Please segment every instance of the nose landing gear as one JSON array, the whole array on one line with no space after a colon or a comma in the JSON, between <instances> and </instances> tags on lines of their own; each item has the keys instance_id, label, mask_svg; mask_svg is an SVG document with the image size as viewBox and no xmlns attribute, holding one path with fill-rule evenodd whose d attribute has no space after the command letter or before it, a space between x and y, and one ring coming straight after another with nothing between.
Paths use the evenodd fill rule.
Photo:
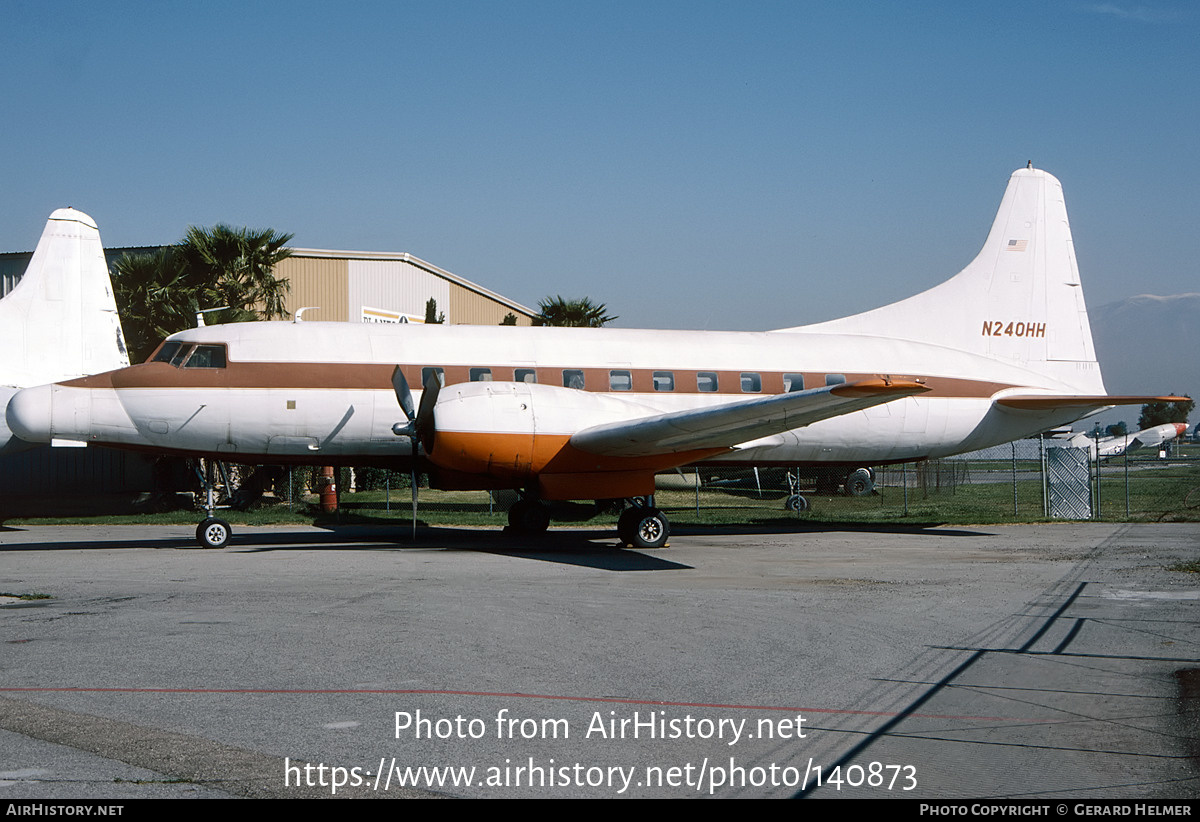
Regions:
<instances>
[{"instance_id":1,"label":"nose landing gear","mask_svg":"<svg viewBox=\"0 0 1200 822\"><path fill-rule=\"evenodd\" d=\"M214 460L207 459L204 472L196 471L206 495L205 508L207 517L199 523L195 532L197 543L204 548L222 549L228 544L232 530L229 523L213 516L215 508L215 479L214 472L217 466ZM226 489L230 485L227 475L225 479ZM220 466L221 473L225 474L224 466Z\"/></svg>"}]
</instances>

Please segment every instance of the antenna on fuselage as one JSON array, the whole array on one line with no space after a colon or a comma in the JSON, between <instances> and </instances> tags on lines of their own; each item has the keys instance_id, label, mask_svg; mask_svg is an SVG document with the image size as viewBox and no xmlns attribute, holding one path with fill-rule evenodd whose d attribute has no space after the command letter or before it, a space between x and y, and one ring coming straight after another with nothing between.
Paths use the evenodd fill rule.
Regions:
<instances>
[{"instance_id":1,"label":"antenna on fuselage","mask_svg":"<svg viewBox=\"0 0 1200 822\"><path fill-rule=\"evenodd\" d=\"M205 327L204 314L229 309L231 306L223 306L219 307L200 310L196 314L196 328Z\"/></svg>"}]
</instances>

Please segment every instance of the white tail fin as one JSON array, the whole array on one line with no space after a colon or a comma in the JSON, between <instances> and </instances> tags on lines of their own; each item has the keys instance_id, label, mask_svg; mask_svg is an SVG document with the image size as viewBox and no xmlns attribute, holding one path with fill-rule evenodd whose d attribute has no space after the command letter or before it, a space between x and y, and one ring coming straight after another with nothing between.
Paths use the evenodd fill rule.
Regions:
<instances>
[{"instance_id":1,"label":"white tail fin","mask_svg":"<svg viewBox=\"0 0 1200 822\"><path fill-rule=\"evenodd\" d=\"M95 222L82 212L67 208L52 213L22 279L0 302L0 348L5 354L0 370L0 386L32 386L103 372L129 365L100 236Z\"/></svg>"},{"instance_id":2,"label":"white tail fin","mask_svg":"<svg viewBox=\"0 0 1200 822\"><path fill-rule=\"evenodd\" d=\"M1074 391L1091 394L1105 394L1095 354L1061 184L1053 175L1031 167L1013 172L992 228L980 253L963 271L944 283L906 300L853 316L789 330L872 335L937 344L1020 364L1056 379Z\"/></svg>"}]
</instances>

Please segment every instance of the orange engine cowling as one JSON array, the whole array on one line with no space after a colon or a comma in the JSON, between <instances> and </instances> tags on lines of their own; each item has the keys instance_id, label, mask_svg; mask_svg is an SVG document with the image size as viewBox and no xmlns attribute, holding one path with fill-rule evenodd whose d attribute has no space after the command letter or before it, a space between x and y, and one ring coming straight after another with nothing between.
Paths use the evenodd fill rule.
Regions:
<instances>
[{"instance_id":1,"label":"orange engine cowling","mask_svg":"<svg viewBox=\"0 0 1200 822\"><path fill-rule=\"evenodd\" d=\"M570 445L572 435L589 427L654 415L657 411L632 400L557 386L510 382L474 382L451 385L441 389L433 414L435 433L427 456L437 467L455 475L456 487L467 487L466 477L480 478L475 487L486 488L508 483L514 487L536 485L545 499L586 499L653 494L653 472L719 453L723 448L683 452L619 456L590 453Z\"/></svg>"},{"instance_id":2,"label":"orange engine cowling","mask_svg":"<svg viewBox=\"0 0 1200 822\"><path fill-rule=\"evenodd\" d=\"M552 454L539 456L540 447L532 398L526 384L511 382L475 382L451 385L442 389L434 410L435 435L429 457L434 464L447 470L518 480L533 476ZM560 447L570 435L558 438Z\"/></svg>"}]
</instances>

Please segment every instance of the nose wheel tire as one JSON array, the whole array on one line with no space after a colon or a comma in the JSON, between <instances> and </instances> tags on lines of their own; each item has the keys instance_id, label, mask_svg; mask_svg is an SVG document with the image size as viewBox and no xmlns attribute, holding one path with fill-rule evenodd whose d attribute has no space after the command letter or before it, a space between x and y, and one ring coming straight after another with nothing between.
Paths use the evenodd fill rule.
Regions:
<instances>
[{"instance_id":1,"label":"nose wheel tire","mask_svg":"<svg viewBox=\"0 0 1200 822\"><path fill-rule=\"evenodd\" d=\"M785 506L788 511L798 512L808 511L809 507L808 500L803 496L798 494L793 494L786 499Z\"/></svg>"},{"instance_id":2,"label":"nose wheel tire","mask_svg":"<svg viewBox=\"0 0 1200 822\"><path fill-rule=\"evenodd\" d=\"M231 526L225 521L214 518L206 518L197 526L196 538L201 547L218 549L226 547L231 535Z\"/></svg>"}]
</instances>

